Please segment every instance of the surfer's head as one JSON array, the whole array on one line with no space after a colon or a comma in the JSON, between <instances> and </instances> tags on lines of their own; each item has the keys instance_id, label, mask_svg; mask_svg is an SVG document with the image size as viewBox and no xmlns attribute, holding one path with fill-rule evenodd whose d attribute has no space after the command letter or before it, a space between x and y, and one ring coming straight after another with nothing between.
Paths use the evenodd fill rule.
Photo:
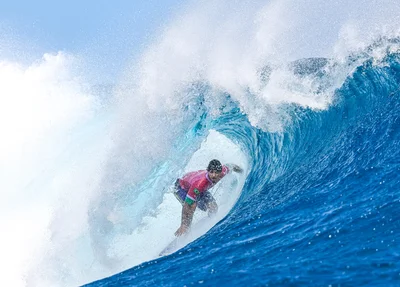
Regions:
<instances>
[{"instance_id":1,"label":"surfer's head","mask_svg":"<svg viewBox=\"0 0 400 287\"><path fill-rule=\"evenodd\" d=\"M214 159L210 161L208 166L207 169L209 177L210 178L212 182L216 183L223 177L222 170L222 165L220 161L216 159Z\"/></svg>"}]
</instances>

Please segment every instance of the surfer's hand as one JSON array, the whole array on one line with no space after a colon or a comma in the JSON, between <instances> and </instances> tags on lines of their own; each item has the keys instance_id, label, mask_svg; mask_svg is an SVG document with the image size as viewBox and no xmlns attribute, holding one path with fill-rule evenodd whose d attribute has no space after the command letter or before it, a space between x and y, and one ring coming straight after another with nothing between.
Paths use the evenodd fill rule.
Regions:
<instances>
[{"instance_id":1,"label":"surfer's hand","mask_svg":"<svg viewBox=\"0 0 400 287\"><path fill-rule=\"evenodd\" d=\"M243 171L243 169L237 165L233 165L233 171L237 172L238 173L242 173Z\"/></svg>"},{"instance_id":2,"label":"surfer's hand","mask_svg":"<svg viewBox=\"0 0 400 287\"><path fill-rule=\"evenodd\" d=\"M175 236L179 237L180 236L186 233L188 229L188 227L183 225L182 226L181 225L175 233Z\"/></svg>"}]
</instances>

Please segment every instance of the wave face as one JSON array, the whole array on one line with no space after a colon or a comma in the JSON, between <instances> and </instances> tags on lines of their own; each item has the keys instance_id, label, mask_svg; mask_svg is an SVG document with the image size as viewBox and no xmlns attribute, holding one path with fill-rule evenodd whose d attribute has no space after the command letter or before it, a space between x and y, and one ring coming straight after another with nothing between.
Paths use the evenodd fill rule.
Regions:
<instances>
[{"instance_id":1,"label":"wave face","mask_svg":"<svg viewBox=\"0 0 400 287\"><path fill-rule=\"evenodd\" d=\"M329 109L317 111L297 106L287 105L286 114L293 121L281 132L266 132L251 125L248 119L235 104L212 122L212 127L238 144L249 159L249 172L239 200L229 214L206 234L175 254L144 263L126 271L87 286L178 286L203 284L209 286L275 285L280 286L330 286L349 285L394 286L399 283L399 243L396 235L400 230L398 208L400 197L397 186L400 180L399 172L400 142L400 56L397 38L377 42L362 53L350 55L344 66L354 66L354 70L334 93L334 102ZM316 77L325 82L330 76L326 65L336 65L320 59L309 59L292 64L295 77ZM386 51L377 64L369 52L382 48Z\"/></svg>"},{"instance_id":2,"label":"wave face","mask_svg":"<svg viewBox=\"0 0 400 287\"><path fill-rule=\"evenodd\" d=\"M2 286L74 286L90 283L86 286L181 286L196 285L261 286L394 286L399 285L399 203L400 83L400 65L399 6L392 2L349 1L230 1L206 1L190 6L155 39L117 85L105 86L89 83L82 58L64 53L50 54L28 66L0 59L0 124L2 135L0 143L0 191L1 265L10 267L0 280ZM227 176L213 191L220 208L217 217L207 222L205 213L197 212L194 221L203 224L187 245L169 256L159 257L160 252L173 238L180 221L181 207L170 191L174 181L185 172L204 168L212 158L241 165L246 172Z\"/></svg>"}]
</instances>

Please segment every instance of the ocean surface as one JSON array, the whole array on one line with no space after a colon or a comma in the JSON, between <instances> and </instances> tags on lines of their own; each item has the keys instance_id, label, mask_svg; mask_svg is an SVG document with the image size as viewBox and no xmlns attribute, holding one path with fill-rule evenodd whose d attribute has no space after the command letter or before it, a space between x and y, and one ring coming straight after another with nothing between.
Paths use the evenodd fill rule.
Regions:
<instances>
[{"instance_id":1,"label":"ocean surface","mask_svg":"<svg viewBox=\"0 0 400 287\"><path fill-rule=\"evenodd\" d=\"M343 286L400 286L400 38L397 6L377 7L366 1L359 1L360 9L344 4L311 4L310 11L289 1L243 1L231 10L223 0L219 6L206 1L204 5L192 8L166 27L119 82L111 85L94 85L86 82L75 57L63 52L46 54L38 61L26 66L12 61L0 60L1 97L0 124L4 140L0 143L1 238L3 286ZM218 216L210 219L202 211L196 211L191 234L181 249L167 256L158 255L173 239L180 222L181 208L171 192L175 179L186 172L204 168L214 158L241 166L245 171L241 174L231 173L212 190L219 206ZM298 31L319 36L325 55L304 44L310 40ZM348 18L343 19L335 14L320 14L330 6L347 11ZM317 27L310 27L306 19L326 15ZM334 47L331 51L321 42L328 33ZM366 9L374 16L366 19L359 11ZM295 30L288 22L302 19ZM363 31L376 29L363 39ZM295 43L303 43L298 50L293 48Z\"/></svg>"}]
</instances>

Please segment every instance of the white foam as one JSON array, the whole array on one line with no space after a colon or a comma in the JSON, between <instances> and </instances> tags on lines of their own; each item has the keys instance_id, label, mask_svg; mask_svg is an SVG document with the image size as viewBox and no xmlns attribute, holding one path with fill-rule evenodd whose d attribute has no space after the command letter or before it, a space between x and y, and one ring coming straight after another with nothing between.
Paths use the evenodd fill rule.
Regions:
<instances>
[{"instance_id":1,"label":"white foam","mask_svg":"<svg viewBox=\"0 0 400 287\"><path fill-rule=\"evenodd\" d=\"M36 62L28 66L10 61L0 61L0 128L2 136L0 143L0 197L1 213L0 228L3 234L0 238L0 247L3 255L0 260L0 266L7 271L0 277L0 286L23 286L33 282L30 277L30 270L40 265L50 244L54 243L57 229L63 229L65 233L71 234L77 229L82 230L80 213L74 213L90 192L87 181L92 172L83 172L83 168L90 166L90 161L82 163L76 155L76 150L82 147L82 138L74 132L75 127L86 122L92 117L97 105L93 96L85 92L85 84L81 82L72 68L76 63L72 57L63 53L45 55ZM57 228L51 228L56 216L60 219ZM69 211L61 216L61 206ZM43 275L44 270L38 270L38 276ZM79 151L84 161L87 157ZM75 222L76 227L69 226L71 222ZM91 165L90 170L95 171Z\"/></svg>"},{"instance_id":2,"label":"white foam","mask_svg":"<svg viewBox=\"0 0 400 287\"><path fill-rule=\"evenodd\" d=\"M159 38L148 48L139 64L139 92L143 91L150 109L175 108L183 101L184 95L179 93L181 86L194 81L209 83L216 92L208 95L209 108L213 111L213 103L218 103L222 92L227 92L236 100L255 126L271 131L281 131L289 122L284 110L278 108L284 104L294 104L313 109L326 109L331 105L333 93L338 86L332 80L333 86L322 94L315 86L310 85L310 78L299 80L296 76L281 68L284 63L305 57L325 57L339 59L353 50L364 46L378 36L391 34L399 30L397 26L400 10L394 1L385 1L384 5L378 2L364 1L354 2L342 1L306 1L276 0L247 2L239 1L203 1L192 5L189 10L167 26ZM260 72L267 65L273 68L272 74L268 83L263 82ZM351 68L343 67L344 71L338 72L339 82L351 72ZM354 28L351 34L344 32L350 25Z\"/></svg>"}]
</instances>

